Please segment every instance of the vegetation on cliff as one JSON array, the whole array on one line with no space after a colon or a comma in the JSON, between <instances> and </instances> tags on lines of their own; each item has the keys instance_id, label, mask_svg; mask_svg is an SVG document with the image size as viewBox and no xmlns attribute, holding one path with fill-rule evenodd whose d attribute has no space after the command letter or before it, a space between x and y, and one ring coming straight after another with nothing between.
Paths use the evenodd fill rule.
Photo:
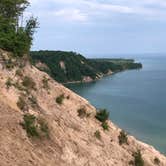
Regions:
<instances>
[{"instance_id":1,"label":"vegetation on cliff","mask_svg":"<svg viewBox=\"0 0 166 166\"><path fill-rule=\"evenodd\" d=\"M159 164L160 165L166 165L166 158L158 152L152 147L137 140L133 137L127 134L112 123L109 119L109 112L104 109L98 110L94 107L86 100L71 91L55 81L45 73L28 64L20 68L20 66L16 66L10 70L2 66L6 65L2 61L0 64L0 76L1 74L0 83L0 113L1 111L0 117L1 121L0 125L1 131L1 136L0 140L1 144L0 153L0 165L6 166L11 165L30 165L44 166L48 163L50 166L57 165L81 165L85 165L88 163L93 163L97 166L104 165L133 165L138 166ZM0 57L11 55L7 52L0 49Z\"/></svg>"},{"instance_id":2,"label":"vegetation on cliff","mask_svg":"<svg viewBox=\"0 0 166 166\"><path fill-rule=\"evenodd\" d=\"M166 161L165 157L151 147L145 145L131 137L128 138L130 143L125 146L119 146L118 141L119 129L108 120L110 114L105 110L101 110L97 112L95 108L87 101L55 81L45 73L40 71L30 64L24 65L16 61L22 59L25 53L26 57L32 41L32 36L36 26L36 20L32 18L27 23L25 27L18 26L19 18L29 3L25 0L2 0L0 3L0 20L2 24L0 24L0 56L0 77L0 113L0 165L6 166L11 165L19 165L40 166L51 165L49 166L60 165L120 165L130 163L136 166L142 166L146 163L153 162L165 165ZM71 57L66 56L56 63L60 66L55 72L62 69L64 73L68 73L68 79L74 75L77 79L85 75L95 79L100 74L108 73L110 71L118 71L128 68L123 64L111 62L106 62L95 60L88 60L76 53L70 53ZM43 67L47 69L49 74L53 73L55 68L54 63L54 58L46 60L46 55L40 58L45 60L49 63L41 62L47 64ZM126 143L126 134L121 133L122 143ZM49 64L53 65L51 70ZM64 79L61 74L60 70L60 77ZM66 63L65 58L69 58ZM33 59L35 64L37 59ZM2 50L3 49L8 50L9 52ZM69 53L63 52L68 55Z\"/></svg>"},{"instance_id":3,"label":"vegetation on cliff","mask_svg":"<svg viewBox=\"0 0 166 166\"><path fill-rule=\"evenodd\" d=\"M31 54L33 64L41 70L46 72L50 75L56 80L62 83L77 81L79 81L86 82L86 78L88 81L97 79L103 76L103 75L110 74L110 72L116 72L121 71L127 69L133 69L142 68L142 65L139 63L134 63L134 60L116 59L87 59L80 54L78 54L74 52L54 51L32 51Z\"/></svg>"},{"instance_id":4,"label":"vegetation on cliff","mask_svg":"<svg viewBox=\"0 0 166 166\"><path fill-rule=\"evenodd\" d=\"M38 24L36 19L32 17L28 20L24 20L23 17L23 13L28 6L29 6L29 2L26 0L1 0L0 5L0 48L11 52L16 56L22 57L23 55L28 53L33 39L33 35ZM26 21L25 26L23 26L23 25Z\"/></svg>"}]
</instances>

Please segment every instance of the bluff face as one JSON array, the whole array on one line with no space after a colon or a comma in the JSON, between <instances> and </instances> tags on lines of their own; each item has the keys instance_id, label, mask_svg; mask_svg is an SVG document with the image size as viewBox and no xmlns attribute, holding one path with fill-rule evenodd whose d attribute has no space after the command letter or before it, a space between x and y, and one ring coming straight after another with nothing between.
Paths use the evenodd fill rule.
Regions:
<instances>
[{"instance_id":1,"label":"bluff face","mask_svg":"<svg viewBox=\"0 0 166 166\"><path fill-rule=\"evenodd\" d=\"M135 154L139 151L145 166L152 166L157 164L161 166L166 166L166 157L160 153L151 146L143 143L131 136L127 136L127 143L123 144L119 144L119 136L122 129L119 128L109 120L107 122L109 130L104 130L101 124L101 122L96 119L96 108L91 105L88 101L63 86L52 79L49 75L44 72L40 71L35 67L28 63L24 63L14 60L10 61L10 53L0 50L0 105L0 165L5 166L56 166L122 166L135 165L136 162L139 162L140 156Z\"/></svg>"},{"instance_id":2,"label":"bluff face","mask_svg":"<svg viewBox=\"0 0 166 166\"><path fill-rule=\"evenodd\" d=\"M31 54L32 60L34 65L39 69L46 72L57 81L62 83L73 82L89 82L100 78L104 76L105 75L109 75L113 73L113 72L117 72L122 71L128 69L137 69L142 68L142 64L138 63L135 63L134 60L130 59L87 59L80 54L74 53L75 52L54 51L32 51Z\"/></svg>"}]
</instances>

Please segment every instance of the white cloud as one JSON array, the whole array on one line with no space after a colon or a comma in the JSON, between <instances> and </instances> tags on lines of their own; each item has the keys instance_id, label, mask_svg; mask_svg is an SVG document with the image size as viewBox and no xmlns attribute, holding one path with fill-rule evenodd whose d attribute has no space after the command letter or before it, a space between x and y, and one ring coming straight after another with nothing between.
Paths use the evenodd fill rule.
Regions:
<instances>
[{"instance_id":1,"label":"white cloud","mask_svg":"<svg viewBox=\"0 0 166 166\"><path fill-rule=\"evenodd\" d=\"M46 14L55 19L63 20L65 21L86 22L90 20L101 18L105 16L110 17L115 14L123 14L127 16L130 15L136 15L145 19L166 19L166 10L160 9L162 8L166 8L166 0L107 0L100 2L102 1L96 0L43 0L29 0L32 4L32 10L38 14L39 14L46 17Z\"/></svg>"},{"instance_id":2,"label":"white cloud","mask_svg":"<svg viewBox=\"0 0 166 166\"><path fill-rule=\"evenodd\" d=\"M87 20L87 16L85 14L81 13L82 12L78 9L63 9L56 11L52 13L54 16L62 18L67 21L78 21L83 22Z\"/></svg>"},{"instance_id":3,"label":"white cloud","mask_svg":"<svg viewBox=\"0 0 166 166\"><path fill-rule=\"evenodd\" d=\"M108 11L120 13L131 13L133 12L132 8L125 6L116 5L104 3L103 4L101 3L86 2L87 6L91 8L89 9L91 9L95 11L95 10L102 11Z\"/></svg>"}]
</instances>

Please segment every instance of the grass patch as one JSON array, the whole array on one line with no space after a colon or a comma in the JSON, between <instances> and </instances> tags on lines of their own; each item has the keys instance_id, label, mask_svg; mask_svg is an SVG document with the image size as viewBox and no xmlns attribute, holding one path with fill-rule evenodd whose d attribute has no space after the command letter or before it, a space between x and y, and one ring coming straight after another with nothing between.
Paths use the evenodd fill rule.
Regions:
<instances>
[{"instance_id":1,"label":"grass patch","mask_svg":"<svg viewBox=\"0 0 166 166\"><path fill-rule=\"evenodd\" d=\"M27 89L17 81L17 82L13 84L14 87L21 91L26 91L27 93Z\"/></svg>"},{"instance_id":2,"label":"grass patch","mask_svg":"<svg viewBox=\"0 0 166 166\"><path fill-rule=\"evenodd\" d=\"M122 130L119 135L118 137L119 139L119 143L120 145L124 144L128 144L127 140L128 141L127 133L123 130Z\"/></svg>"},{"instance_id":3,"label":"grass patch","mask_svg":"<svg viewBox=\"0 0 166 166\"><path fill-rule=\"evenodd\" d=\"M63 103L64 98L64 94L61 95L56 98L56 103L58 103L60 105L64 104Z\"/></svg>"},{"instance_id":4,"label":"grass patch","mask_svg":"<svg viewBox=\"0 0 166 166\"><path fill-rule=\"evenodd\" d=\"M49 88L49 82L48 84L49 79L44 76L42 80L43 86L43 88L48 90Z\"/></svg>"},{"instance_id":5,"label":"grass patch","mask_svg":"<svg viewBox=\"0 0 166 166\"><path fill-rule=\"evenodd\" d=\"M8 78L5 84L6 84L7 89L9 89L13 84L12 83L12 79L10 78Z\"/></svg>"},{"instance_id":6,"label":"grass patch","mask_svg":"<svg viewBox=\"0 0 166 166\"><path fill-rule=\"evenodd\" d=\"M97 119L101 122L103 123L107 121L105 120L108 120L109 116L109 112L105 109L102 109L98 111L95 117L97 118L95 119Z\"/></svg>"},{"instance_id":7,"label":"grass patch","mask_svg":"<svg viewBox=\"0 0 166 166\"><path fill-rule=\"evenodd\" d=\"M78 114L79 117L82 118L86 117L87 116L86 109L85 108L81 108L77 110Z\"/></svg>"},{"instance_id":8,"label":"grass patch","mask_svg":"<svg viewBox=\"0 0 166 166\"><path fill-rule=\"evenodd\" d=\"M27 110L27 105L25 99L21 96L20 96L17 102L17 105L20 110L25 111Z\"/></svg>"},{"instance_id":9,"label":"grass patch","mask_svg":"<svg viewBox=\"0 0 166 166\"><path fill-rule=\"evenodd\" d=\"M23 78L22 85L28 89L28 90L31 89L36 90L36 84L31 77L26 76Z\"/></svg>"},{"instance_id":10,"label":"grass patch","mask_svg":"<svg viewBox=\"0 0 166 166\"><path fill-rule=\"evenodd\" d=\"M12 86L13 86L17 89L21 91L27 91L27 89L17 81L18 82L12 82L14 81L10 78L8 78L5 84L6 84L7 89L8 89Z\"/></svg>"},{"instance_id":11,"label":"grass patch","mask_svg":"<svg viewBox=\"0 0 166 166\"><path fill-rule=\"evenodd\" d=\"M40 135L44 136L48 138L49 136L49 130L47 122L42 118L39 118L38 121L40 128L40 132L41 130Z\"/></svg>"},{"instance_id":12,"label":"grass patch","mask_svg":"<svg viewBox=\"0 0 166 166\"><path fill-rule=\"evenodd\" d=\"M144 163L140 150L139 150L133 154L134 160L134 165L137 166L144 166Z\"/></svg>"},{"instance_id":13,"label":"grass patch","mask_svg":"<svg viewBox=\"0 0 166 166\"><path fill-rule=\"evenodd\" d=\"M95 137L100 140L101 139L101 135L99 130L97 130L94 134Z\"/></svg>"},{"instance_id":14,"label":"grass patch","mask_svg":"<svg viewBox=\"0 0 166 166\"><path fill-rule=\"evenodd\" d=\"M15 73L16 77L17 76L23 77L23 74L21 69L17 69Z\"/></svg>"},{"instance_id":15,"label":"grass patch","mask_svg":"<svg viewBox=\"0 0 166 166\"><path fill-rule=\"evenodd\" d=\"M33 115L29 114L25 114L23 118L24 121L21 124L23 128L24 129L26 130L28 137L34 137L41 138L45 137L49 138L49 130L47 122L46 123L45 119L41 118L37 118Z\"/></svg>"},{"instance_id":16,"label":"grass patch","mask_svg":"<svg viewBox=\"0 0 166 166\"><path fill-rule=\"evenodd\" d=\"M28 98L32 107L33 108L34 108L38 105L37 100L34 96L32 96Z\"/></svg>"},{"instance_id":17,"label":"grass patch","mask_svg":"<svg viewBox=\"0 0 166 166\"><path fill-rule=\"evenodd\" d=\"M109 129L108 123L107 122L103 122L102 125L103 129L108 131Z\"/></svg>"},{"instance_id":18,"label":"grass patch","mask_svg":"<svg viewBox=\"0 0 166 166\"><path fill-rule=\"evenodd\" d=\"M25 117L23 118L24 122L22 123L21 124L26 131L28 136L31 137L39 137L39 134L37 129L36 118L34 115L27 114L23 116Z\"/></svg>"}]
</instances>

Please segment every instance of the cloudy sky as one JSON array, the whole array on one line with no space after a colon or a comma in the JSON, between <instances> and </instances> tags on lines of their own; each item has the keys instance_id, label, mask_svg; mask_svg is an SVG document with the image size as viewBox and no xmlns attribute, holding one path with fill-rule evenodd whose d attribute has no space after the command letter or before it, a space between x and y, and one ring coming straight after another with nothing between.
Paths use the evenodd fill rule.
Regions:
<instances>
[{"instance_id":1,"label":"cloudy sky","mask_svg":"<svg viewBox=\"0 0 166 166\"><path fill-rule=\"evenodd\" d=\"M27 12L37 16L41 26L35 36L34 44L32 50L38 50L44 49L51 50L73 50L87 55L98 54L132 54L147 53L166 52L166 0L30 0L31 6Z\"/></svg>"}]
</instances>

